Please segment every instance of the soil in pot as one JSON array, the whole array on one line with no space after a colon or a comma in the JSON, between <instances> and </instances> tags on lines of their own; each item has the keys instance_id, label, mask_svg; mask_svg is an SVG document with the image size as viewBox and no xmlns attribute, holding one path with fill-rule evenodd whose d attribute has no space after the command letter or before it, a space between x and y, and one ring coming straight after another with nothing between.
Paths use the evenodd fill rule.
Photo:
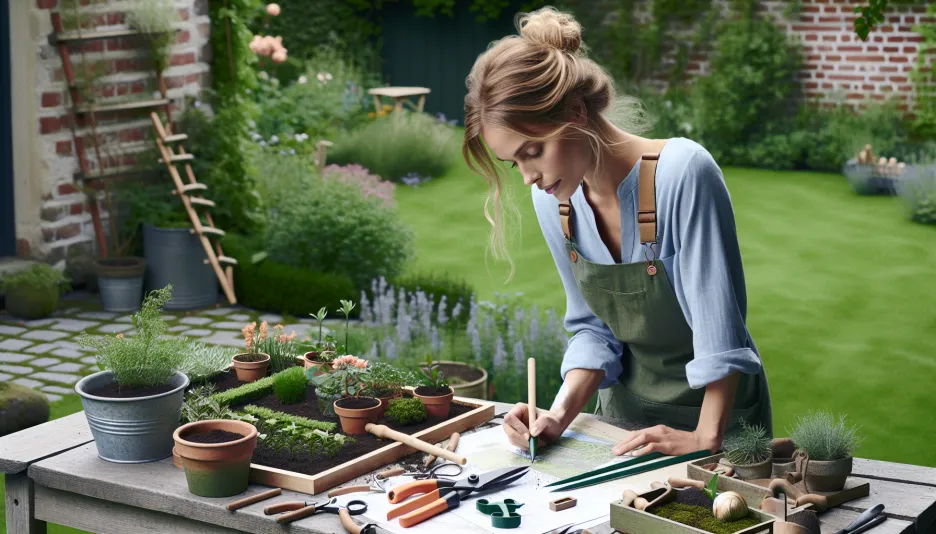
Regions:
<instances>
[{"instance_id":1,"label":"soil in pot","mask_svg":"<svg viewBox=\"0 0 936 534\"><path fill-rule=\"evenodd\" d=\"M190 442L207 444L231 442L245 437L244 435L219 429L215 429L207 432L201 432L189 434L185 436L185 440Z\"/></svg>"},{"instance_id":2,"label":"soil in pot","mask_svg":"<svg viewBox=\"0 0 936 534\"><path fill-rule=\"evenodd\" d=\"M360 457L390 444L393 441L380 439L369 433L353 436L355 443L345 444L335 456L329 456L321 453L311 454L304 452L291 454L286 450L275 452L260 439L254 452L253 463L304 474L313 475ZM230 407L235 410L244 405L249 404L314 420L340 423L336 415L326 416L320 411L314 387L308 387L304 401L295 404L283 405L272 392L267 396ZM386 416L380 417L376 422L392 429L411 435L473 410L472 406L452 401L448 418L429 417L421 423L403 426L397 424ZM220 374L211 379L218 392L241 386L234 373L229 371ZM414 466L425 460L425 454L417 453Z\"/></svg>"},{"instance_id":3,"label":"soil in pot","mask_svg":"<svg viewBox=\"0 0 936 534\"><path fill-rule=\"evenodd\" d=\"M693 488L688 488L676 492L676 498L674 502L652 508L648 513L715 534L730 534L764 522L752 514L737 521L722 522L715 518L712 512L712 500L700 490Z\"/></svg>"},{"instance_id":4,"label":"soil in pot","mask_svg":"<svg viewBox=\"0 0 936 534\"><path fill-rule=\"evenodd\" d=\"M254 382L266 376L270 363L271 359L269 355L258 353L250 354L238 354L233 357L232 364L239 380L243 382Z\"/></svg>"},{"instance_id":5,"label":"soil in pot","mask_svg":"<svg viewBox=\"0 0 936 534\"><path fill-rule=\"evenodd\" d=\"M87 391L88 394L101 397L110 398L134 398L145 397L165 393L175 388L175 386L168 384L158 386L135 388L119 387L117 383L111 382L99 388Z\"/></svg>"},{"instance_id":6,"label":"soil in pot","mask_svg":"<svg viewBox=\"0 0 936 534\"><path fill-rule=\"evenodd\" d=\"M339 408L358 410L371 408L379 404L379 400L369 397L346 397L336 401Z\"/></svg>"},{"instance_id":7,"label":"soil in pot","mask_svg":"<svg viewBox=\"0 0 936 534\"><path fill-rule=\"evenodd\" d=\"M359 435L367 433L365 427L367 423L377 422L380 404L380 400L370 397L346 397L336 400L334 409L340 420L342 432L351 435Z\"/></svg>"},{"instance_id":8,"label":"soil in pot","mask_svg":"<svg viewBox=\"0 0 936 534\"><path fill-rule=\"evenodd\" d=\"M420 386L414 389L417 395L428 397L439 397L447 395L451 392L450 388L435 388L431 386Z\"/></svg>"}]
</instances>

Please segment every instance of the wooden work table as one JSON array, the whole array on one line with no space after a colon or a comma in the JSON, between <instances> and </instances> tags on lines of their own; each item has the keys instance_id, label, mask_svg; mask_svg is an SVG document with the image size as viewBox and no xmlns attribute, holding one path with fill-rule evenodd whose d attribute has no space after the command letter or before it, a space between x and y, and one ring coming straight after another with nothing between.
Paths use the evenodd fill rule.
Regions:
<instances>
[{"instance_id":1,"label":"wooden work table","mask_svg":"<svg viewBox=\"0 0 936 534\"><path fill-rule=\"evenodd\" d=\"M46 532L46 521L103 534L125 534L134 532L213 533L226 532L328 534L344 532L336 515L323 514L297 521L288 528L281 527L262 513L263 506L279 501L321 499L285 490L280 496L231 513L224 508L227 503L244 496L262 492L270 488L252 484L246 494L226 499L201 498L188 492L184 475L172 464L172 458L145 464L117 464L99 460L83 411L0 439L0 467L6 478L6 517L8 533L31 534ZM831 534L846 526L864 510L880 503L884 503L888 519L868 532L873 534L928 533L936 531L936 468L861 459L855 459L853 475L871 480L870 495L822 513L823 534ZM609 534L616 531L606 524L589 530L596 534ZM496 414L506 413L512 405L496 403ZM502 424L502 419L497 418L480 429ZM582 415L583 421L596 416Z\"/></svg>"}]
</instances>

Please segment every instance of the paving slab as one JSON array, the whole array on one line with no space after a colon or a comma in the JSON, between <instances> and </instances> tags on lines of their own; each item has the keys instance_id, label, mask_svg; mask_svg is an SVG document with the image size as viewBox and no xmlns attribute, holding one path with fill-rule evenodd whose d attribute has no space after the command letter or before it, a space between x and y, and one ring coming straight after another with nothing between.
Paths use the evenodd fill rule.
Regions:
<instances>
[{"instance_id":1,"label":"paving slab","mask_svg":"<svg viewBox=\"0 0 936 534\"><path fill-rule=\"evenodd\" d=\"M193 329L181 333L180 335L188 337L194 337L201 338L212 334L212 330L202 329Z\"/></svg>"},{"instance_id":2,"label":"paving slab","mask_svg":"<svg viewBox=\"0 0 936 534\"><path fill-rule=\"evenodd\" d=\"M24 361L28 360L32 358L32 356L26 354L6 352L0 352L0 362L5 363L20 363Z\"/></svg>"},{"instance_id":3,"label":"paving slab","mask_svg":"<svg viewBox=\"0 0 936 534\"><path fill-rule=\"evenodd\" d=\"M239 332L216 332L213 335L199 340L203 343L233 347L240 347L244 346L244 342L243 338Z\"/></svg>"},{"instance_id":4,"label":"paving slab","mask_svg":"<svg viewBox=\"0 0 936 534\"><path fill-rule=\"evenodd\" d=\"M85 355L84 352L68 348L58 348L52 351L51 350L51 354L57 356L67 358L79 358Z\"/></svg>"},{"instance_id":5,"label":"paving slab","mask_svg":"<svg viewBox=\"0 0 936 534\"><path fill-rule=\"evenodd\" d=\"M47 370L53 372L74 373L78 372L82 370L84 366L80 364L71 362L66 362L48 368Z\"/></svg>"},{"instance_id":6,"label":"paving slab","mask_svg":"<svg viewBox=\"0 0 936 534\"><path fill-rule=\"evenodd\" d=\"M56 324L51 325L50 327L56 330L63 330L71 332L81 332L100 325L100 322L96 321L90 321L67 318L59 320Z\"/></svg>"},{"instance_id":7,"label":"paving slab","mask_svg":"<svg viewBox=\"0 0 936 534\"><path fill-rule=\"evenodd\" d=\"M133 324L124 324L107 324L97 329L97 332L107 334L112 334L121 333L125 332L134 328Z\"/></svg>"},{"instance_id":8,"label":"paving slab","mask_svg":"<svg viewBox=\"0 0 936 534\"><path fill-rule=\"evenodd\" d=\"M0 381L6 382L13 378L13 377L14 376L3 373L0 373Z\"/></svg>"},{"instance_id":9,"label":"paving slab","mask_svg":"<svg viewBox=\"0 0 936 534\"><path fill-rule=\"evenodd\" d=\"M21 377L11 381L14 383L35 389L35 388L44 384L36 380Z\"/></svg>"},{"instance_id":10,"label":"paving slab","mask_svg":"<svg viewBox=\"0 0 936 534\"><path fill-rule=\"evenodd\" d=\"M69 336L69 332L65 332L50 330L33 330L20 336L25 339L44 341L52 341L64 338Z\"/></svg>"},{"instance_id":11,"label":"paving slab","mask_svg":"<svg viewBox=\"0 0 936 534\"><path fill-rule=\"evenodd\" d=\"M59 386L49 385L41 387L41 391L50 393L54 393L58 394L67 395L75 394L77 392L72 388L67 388Z\"/></svg>"},{"instance_id":12,"label":"paving slab","mask_svg":"<svg viewBox=\"0 0 936 534\"><path fill-rule=\"evenodd\" d=\"M228 319L232 321L248 321L250 320L250 316L246 314L239 313L237 314L232 314L227 316Z\"/></svg>"},{"instance_id":13,"label":"paving slab","mask_svg":"<svg viewBox=\"0 0 936 534\"><path fill-rule=\"evenodd\" d=\"M49 352L59 347L61 342L54 342L50 343L44 343L30 347L25 349L25 352L36 354L40 354Z\"/></svg>"},{"instance_id":14,"label":"paving slab","mask_svg":"<svg viewBox=\"0 0 936 534\"><path fill-rule=\"evenodd\" d=\"M43 357L33 360L31 363L31 365L38 368L42 368L47 366L62 363L59 359L47 357Z\"/></svg>"},{"instance_id":15,"label":"paving slab","mask_svg":"<svg viewBox=\"0 0 936 534\"><path fill-rule=\"evenodd\" d=\"M179 323L189 325L193 325L198 326L205 325L212 322L212 318L203 317L191 316L189 317L185 317L179 320Z\"/></svg>"},{"instance_id":16,"label":"paving slab","mask_svg":"<svg viewBox=\"0 0 936 534\"><path fill-rule=\"evenodd\" d=\"M84 319L103 320L107 321L116 319L120 314L113 312L99 311L94 312L87 312L78 314L77 317Z\"/></svg>"},{"instance_id":17,"label":"paving slab","mask_svg":"<svg viewBox=\"0 0 936 534\"><path fill-rule=\"evenodd\" d=\"M31 375L32 378L67 384L75 384L83 377L71 374L51 372L39 372Z\"/></svg>"},{"instance_id":18,"label":"paving slab","mask_svg":"<svg viewBox=\"0 0 936 534\"><path fill-rule=\"evenodd\" d=\"M211 325L210 324L211 328L225 330L235 330L240 331L246 326L247 322L240 322L222 321Z\"/></svg>"},{"instance_id":19,"label":"paving slab","mask_svg":"<svg viewBox=\"0 0 936 534\"><path fill-rule=\"evenodd\" d=\"M33 372L33 368L22 365L0 364L0 371L7 373L11 373L16 375L20 375L29 374Z\"/></svg>"},{"instance_id":20,"label":"paving slab","mask_svg":"<svg viewBox=\"0 0 936 534\"><path fill-rule=\"evenodd\" d=\"M19 351L28 347L33 343L30 341L26 341L18 339L6 339L0 342L0 350L15 351Z\"/></svg>"},{"instance_id":21,"label":"paving slab","mask_svg":"<svg viewBox=\"0 0 936 534\"><path fill-rule=\"evenodd\" d=\"M3 324L0 324L0 335L6 335L13 336L17 335L26 331L27 329L25 328Z\"/></svg>"},{"instance_id":22,"label":"paving slab","mask_svg":"<svg viewBox=\"0 0 936 534\"><path fill-rule=\"evenodd\" d=\"M199 315L210 316L222 316L227 315L235 311L233 308L222 307L211 310L204 311L199 313Z\"/></svg>"},{"instance_id":23,"label":"paving slab","mask_svg":"<svg viewBox=\"0 0 936 534\"><path fill-rule=\"evenodd\" d=\"M50 393L43 393L48 399L50 403L58 402L58 401L62 400L62 396L56 394Z\"/></svg>"}]
</instances>

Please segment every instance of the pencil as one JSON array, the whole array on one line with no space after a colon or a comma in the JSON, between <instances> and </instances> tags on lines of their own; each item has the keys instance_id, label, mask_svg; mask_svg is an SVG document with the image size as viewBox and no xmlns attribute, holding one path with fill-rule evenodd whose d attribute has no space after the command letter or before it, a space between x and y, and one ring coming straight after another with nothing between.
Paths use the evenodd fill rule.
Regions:
<instances>
[{"instance_id":1,"label":"pencil","mask_svg":"<svg viewBox=\"0 0 936 534\"><path fill-rule=\"evenodd\" d=\"M532 432L532 428L536 418L536 387L535 358L528 358L528 403L530 436L529 446L531 458L531 463L533 463L535 456L535 447L536 439Z\"/></svg>"}]
</instances>

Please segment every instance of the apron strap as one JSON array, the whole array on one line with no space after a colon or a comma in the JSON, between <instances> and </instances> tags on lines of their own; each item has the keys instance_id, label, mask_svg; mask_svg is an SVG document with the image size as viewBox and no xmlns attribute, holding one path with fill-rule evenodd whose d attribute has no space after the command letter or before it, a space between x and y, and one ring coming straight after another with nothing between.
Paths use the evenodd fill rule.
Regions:
<instances>
[{"instance_id":1,"label":"apron strap","mask_svg":"<svg viewBox=\"0 0 936 534\"><path fill-rule=\"evenodd\" d=\"M663 147L668 140L663 140L652 140L650 147L652 151L643 153L641 158L638 194L638 213L637 217L639 227L641 244L656 243L657 238L655 180L655 175L658 161Z\"/></svg>"},{"instance_id":2,"label":"apron strap","mask_svg":"<svg viewBox=\"0 0 936 534\"><path fill-rule=\"evenodd\" d=\"M571 201L562 201L559 205L559 212L563 233L566 239L571 241L572 239L570 225L570 217L572 213Z\"/></svg>"}]
</instances>

